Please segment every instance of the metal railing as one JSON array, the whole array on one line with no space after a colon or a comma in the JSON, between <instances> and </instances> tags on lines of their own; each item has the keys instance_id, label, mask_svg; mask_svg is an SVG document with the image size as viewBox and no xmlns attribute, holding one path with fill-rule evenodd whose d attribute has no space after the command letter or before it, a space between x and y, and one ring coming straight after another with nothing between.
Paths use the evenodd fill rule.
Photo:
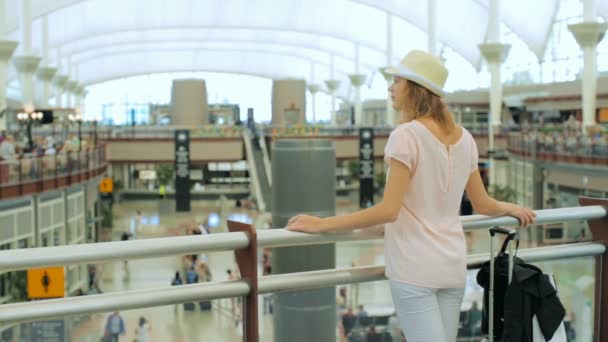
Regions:
<instances>
[{"instance_id":1,"label":"metal railing","mask_svg":"<svg viewBox=\"0 0 608 342\"><path fill-rule=\"evenodd\" d=\"M242 296L255 297L259 294L300 290L385 279L383 266L368 266L266 276L259 279L246 278L239 280L110 293L105 294L0 305L0 323L8 324L89 313L97 313ZM321 244L377 238L364 230L345 233L309 234L288 231L283 229L244 231L206 235L76 245L0 251L0 272L31 268L142 258L150 258L227 250L250 250L248 257L255 261L256 249ZM529 262L588 256L601 256L606 259L606 240L602 241L519 250L518 256ZM579 220L592 220L605 222L607 218L606 200L596 200L603 204L559 209L537 210L536 224L540 224ZM513 217L498 217L492 218L476 215L462 218L464 230L482 229L497 225L514 227L519 222ZM478 268L480 263L489 259L489 254L468 255L468 268ZM599 284L606 284L606 272L595 273ZM244 329L255 329L246 336L257 335L257 325L244 324ZM598 304L598 315L608 316L608 308ZM247 312L257 312L257 307L253 309L249 307Z\"/></svg>"},{"instance_id":2,"label":"metal railing","mask_svg":"<svg viewBox=\"0 0 608 342\"><path fill-rule=\"evenodd\" d=\"M544 133L540 132L535 134L525 133L513 133L509 135L508 147L509 151L544 160L555 161L570 161L579 162L586 161L590 163L599 162L608 163L608 136L603 135L591 136L584 136L571 134L567 134L560 132Z\"/></svg>"},{"instance_id":3,"label":"metal railing","mask_svg":"<svg viewBox=\"0 0 608 342\"><path fill-rule=\"evenodd\" d=\"M51 179L95 169L105 164L105 146L99 146L95 148L84 149L80 151L63 150L50 152L43 155L26 154L8 159L0 160L0 187Z\"/></svg>"}]
</instances>

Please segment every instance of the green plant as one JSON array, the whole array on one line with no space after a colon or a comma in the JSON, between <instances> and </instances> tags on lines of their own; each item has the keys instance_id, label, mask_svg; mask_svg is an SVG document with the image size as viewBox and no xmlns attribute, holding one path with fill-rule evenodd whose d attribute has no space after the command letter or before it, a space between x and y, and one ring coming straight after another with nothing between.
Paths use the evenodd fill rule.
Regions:
<instances>
[{"instance_id":1,"label":"green plant","mask_svg":"<svg viewBox=\"0 0 608 342\"><path fill-rule=\"evenodd\" d=\"M101 213L102 219L101 224L103 228L112 228L113 222L113 216L112 209L111 205L103 205L102 203L101 209Z\"/></svg>"},{"instance_id":2,"label":"green plant","mask_svg":"<svg viewBox=\"0 0 608 342\"><path fill-rule=\"evenodd\" d=\"M383 169L382 171L381 169L380 173L375 174L375 189L377 193L382 194L383 191L385 186L386 180L386 174Z\"/></svg>"},{"instance_id":3,"label":"green plant","mask_svg":"<svg viewBox=\"0 0 608 342\"><path fill-rule=\"evenodd\" d=\"M169 184L173 181L173 176L174 170L173 165L165 164L156 167L157 180L159 185L163 185L165 186Z\"/></svg>"},{"instance_id":4,"label":"green plant","mask_svg":"<svg viewBox=\"0 0 608 342\"><path fill-rule=\"evenodd\" d=\"M503 186L497 185L491 185L489 189L489 192L492 197L499 201L512 202L514 201L517 195L517 193L514 189L507 185Z\"/></svg>"},{"instance_id":5,"label":"green plant","mask_svg":"<svg viewBox=\"0 0 608 342\"><path fill-rule=\"evenodd\" d=\"M19 302L26 301L27 297L27 271L23 270L21 271L17 271L12 274L11 281L12 285L11 292L13 302Z\"/></svg>"},{"instance_id":6,"label":"green plant","mask_svg":"<svg viewBox=\"0 0 608 342\"><path fill-rule=\"evenodd\" d=\"M122 180L113 180L114 186L114 192L118 192L123 189L123 184Z\"/></svg>"},{"instance_id":7,"label":"green plant","mask_svg":"<svg viewBox=\"0 0 608 342\"><path fill-rule=\"evenodd\" d=\"M348 168L350 176L350 180L353 181L357 181L359 178L359 168L360 170L359 161L357 160L350 160L348 164Z\"/></svg>"}]
</instances>

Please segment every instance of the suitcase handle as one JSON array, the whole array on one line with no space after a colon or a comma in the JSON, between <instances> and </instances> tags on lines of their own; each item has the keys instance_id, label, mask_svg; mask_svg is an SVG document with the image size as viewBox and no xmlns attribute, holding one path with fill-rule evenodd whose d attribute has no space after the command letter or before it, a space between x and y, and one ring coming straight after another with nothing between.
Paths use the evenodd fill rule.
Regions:
<instances>
[{"instance_id":1,"label":"suitcase handle","mask_svg":"<svg viewBox=\"0 0 608 342\"><path fill-rule=\"evenodd\" d=\"M490 234L493 238L496 233L507 235L507 237L504 241L500 250L500 253L504 254L506 251L508 244L511 240L515 240L516 244L515 254L516 254L519 247L519 236L516 230L514 229L507 229L499 227L493 227L489 229L490 233Z\"/></svg>"},{"instance_id":2,"label":"suitcase handle","mask_svg":"<svg viewBox=\"0 0 608 342\"><path fill-rule=\"evenodd\" d=\"M512 236L517 235L517 234L516 230L512 229L511 230L495 226L489 229L490 235L493 236L497 233L503 234L504 235L508 235L511 240L512 238Z\"/></svg>"}]
</instances>

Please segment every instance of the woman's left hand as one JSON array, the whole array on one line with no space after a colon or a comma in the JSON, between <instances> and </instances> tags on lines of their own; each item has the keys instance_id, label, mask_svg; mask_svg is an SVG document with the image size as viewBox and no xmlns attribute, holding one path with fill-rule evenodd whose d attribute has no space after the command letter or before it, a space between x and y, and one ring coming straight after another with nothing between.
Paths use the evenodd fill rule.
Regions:
<instances>
[{"instance_id":1,"label":"woman's left hand","mask_svg":"<svg viewBox=\"0 0 608 342\"><path fill-rule=\"evenodd\" d=\"M286 229L293 231L296 231L308 233L321 233L327 230L324 223L324 219L319 217L301 214L291 218L288 222Z\"/></svg>"}]
</instances>

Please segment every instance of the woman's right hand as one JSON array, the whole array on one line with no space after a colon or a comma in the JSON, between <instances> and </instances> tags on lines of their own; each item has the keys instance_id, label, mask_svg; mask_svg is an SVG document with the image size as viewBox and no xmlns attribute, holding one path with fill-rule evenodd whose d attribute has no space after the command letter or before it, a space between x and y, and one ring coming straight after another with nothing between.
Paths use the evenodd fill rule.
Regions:
<instances>
[{"instance_id":1,"label":"woman's right hand","mask_svg":"<svg viewBox=\"0 0 608 342\"><path fill-rule=\"evenodd\" d=\"M536 214L531 210L527 208L519 206L515 204L511 203L506 203L506 214L513 217L517 218L520 224L519 227L521 228L525 228L535 222Z\"/></svg>"}]
</instances>

